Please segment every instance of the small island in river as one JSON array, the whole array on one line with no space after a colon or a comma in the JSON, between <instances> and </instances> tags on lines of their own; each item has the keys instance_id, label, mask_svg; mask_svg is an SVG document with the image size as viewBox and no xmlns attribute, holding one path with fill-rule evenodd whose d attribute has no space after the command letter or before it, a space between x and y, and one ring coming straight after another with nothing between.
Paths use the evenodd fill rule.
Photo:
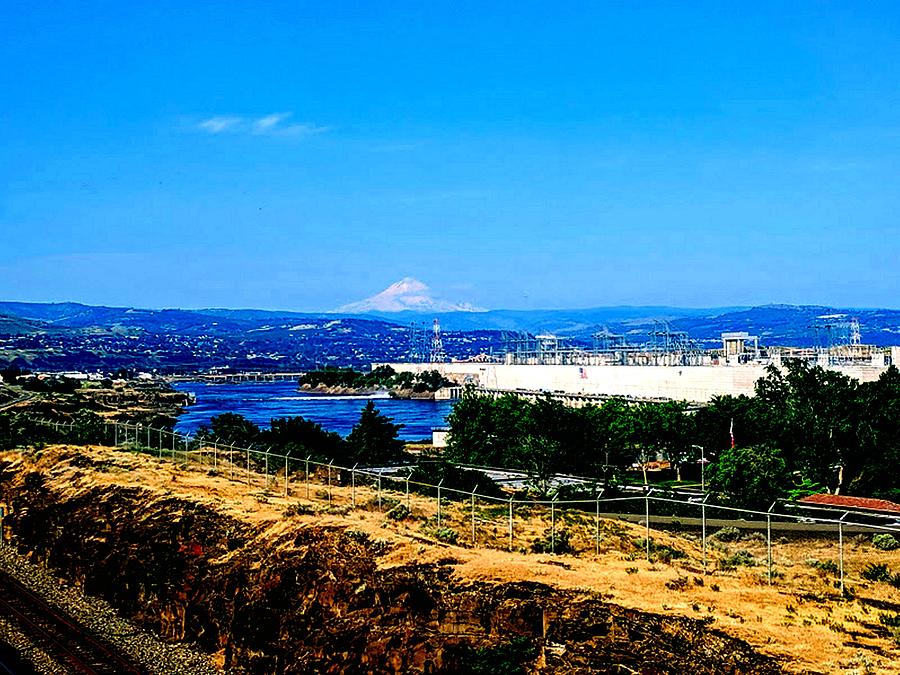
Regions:
<instances>
[{"instance_id":1,"label":"small island in river","mask_svg":"<svg viewBox=\"0 0 900 675\"><path fill-rule=\"evenodd\" d=\"M442 388L456 385L436 370L430 370L415 374L407 372L399 373L389 366L380 366L367 373L349 368L327 368L306 373L299 381L299 390L305 393L327 395L369 395L386 392L394 398L434 400L436 391Z\"/></svg>"}]
</instances>

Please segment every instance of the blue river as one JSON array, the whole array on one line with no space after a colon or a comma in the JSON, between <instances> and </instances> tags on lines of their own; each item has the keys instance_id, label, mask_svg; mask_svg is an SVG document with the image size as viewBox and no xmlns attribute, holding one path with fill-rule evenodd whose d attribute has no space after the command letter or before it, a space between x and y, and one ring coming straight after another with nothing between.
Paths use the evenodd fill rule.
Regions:
<instances>
[{"instance_id":1,"label":"blue river","mask_svg":"<svg viewBox=\"0 0 900 675\"><path fill-rule=\"evenodd\" d=\"M326 396L305 394L298 391L296 382L217 384L190 382L174 384L174 389L195 395L196 403L184 409L176 424L176 432L192 434L202 425L207 425L213 416L227 412L240 414L258 425L267 427L271 419L278 417L300 416L318 423L326 429L346 436L358 420L361 411L369 400L374 400L379 411L393 419L394 423L403 425L399 433L400 438L408 441L430 439L432 428L443 426L452 407L452 401L432 401L392 399L386 396Z\"/></svg>"}]
</instances>

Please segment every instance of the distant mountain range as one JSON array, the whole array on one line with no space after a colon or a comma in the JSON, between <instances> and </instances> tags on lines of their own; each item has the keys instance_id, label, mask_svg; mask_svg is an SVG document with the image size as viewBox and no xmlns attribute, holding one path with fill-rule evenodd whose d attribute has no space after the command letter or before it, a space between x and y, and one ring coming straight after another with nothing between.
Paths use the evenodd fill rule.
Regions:
<instances>
[{"instance_id":1,"label":"distant mountain range","mask_svg":"<svg viewBox=\"0 0 900 675\"><path fill-rule=\"evenodd\" d=\"M883 345L900 343L900 310L886 309L842 308L826 306L768 305L753 307L684 308L664 306L621 306L566 310L416 310L319 313L217 308L191 310L93 306L76 303L25 303L0 301L0 334L19 334L61 329L98 330L118 332L141 331L158 334L217 335L234 337L262 332L274 335L334 327L338 321L346 331L356 326L380 324L397 330L414 322L430 323L437 317L444 331L461 332L486 331L525 331L537 334L545 333L584 340L603 327L615 333L638 337L666 322L672 330L686 331L696 339L718 341L722 332L745 331L759 336L764 344L813 345L826 323L837 329L852 318L858 319L864 343Z\"/></svg>"},{"instance_id":2,"label":"distant mountain range","mask_svg":"<svg viewBox=\"0 0 900 675\"><path fill-rule=\"evenodd\" d=\"M627 306L569 310L520 310L458 311L411 310L356 313L308 313L241 309L161 310L83 305L76 303L26 303L0 302L0 363L18 359L36 367L106 367L112 365L167 370L227 364L242 368L307 368L325 364L364 366L372 361L405 359L410 350L408 324L441 321L447 355L460 358L503 349L502 331L525 331L535 334L549 333L572 339L575 344L590 346L592 334L602 329L621 335L634 344L646 343L649 332L667 326L674 331L683 331L707 348L719 344L721 332L744 331L758 336L763 345L807 346L846 341L851 317L858 320L863 344L900 345L900 310L781 305L695 309L660 306Z\"/></svg>"}]
</instances>

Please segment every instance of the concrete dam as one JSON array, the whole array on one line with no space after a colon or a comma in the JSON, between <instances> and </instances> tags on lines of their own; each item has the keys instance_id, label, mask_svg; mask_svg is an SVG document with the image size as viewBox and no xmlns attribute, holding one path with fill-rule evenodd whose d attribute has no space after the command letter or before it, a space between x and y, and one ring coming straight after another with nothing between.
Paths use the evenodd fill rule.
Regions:
<instances>
[{"instance_id":1,"label":"concrete dam","mask_svg":"<svg viewBox=\"0 0 900 675\"><path fill-rule=\"evenodd\" d=\"M447 378L463 384L470 383L485 389L513 391L542 391L561 394L573 394L641 399L666 399L705 403L718 395L754 395L755 382L766 375L766 365L760 363L680 366L666 365L535 365L467 362L452 363L379 363L372 366L386 365L398 372L417 373L435 369ZM888 367L884 365L855 365L831 365L826 367L861 381L875 381Z\"/></svg>"}]
</instances>

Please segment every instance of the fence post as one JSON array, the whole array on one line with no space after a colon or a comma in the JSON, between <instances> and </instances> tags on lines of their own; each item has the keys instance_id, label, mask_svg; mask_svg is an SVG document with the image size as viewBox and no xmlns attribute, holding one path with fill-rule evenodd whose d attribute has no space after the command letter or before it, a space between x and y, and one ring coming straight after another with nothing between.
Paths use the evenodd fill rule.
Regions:
<instances>
[{"instance_id":1,"label":"fence post","mask_svg":"<svg viewBox=\"0 0 900 675\"><path fill-rule=\"evenodd\" d=\"M555 513L555 507L558 496L555 495L551 502L551 553L555 555L555 540L556 536Z\"/></svg>"},{"instance_id":2,"label":"fence post","mask_svg":"<svg viewBox=\"0 0 900 675\"><path fill-rule=\"evenodd\" d=\"M647 489L645 493L645 517L646 531L645 538L646 558L649 563L650 561L650 540L649 499L652 489Z\"/></svg>"},{"instance_id":3,"label":"fence post","mask_svg":"<svg viewBox=\"0 0 900 675\"><path fill-rule=\"evenodd\" d=\"M707 564L707 532L706 509L706 502L710 494L706 492L701 503L702 533L702 552L704 576L708 573Z\"/></svg>"},{"instance_id":4,"label":"fence post","mask_svg":"<svg viewBox=\"0 0 900 675\"><path fill-rule=\"evenodd\" d=\"M356 509L356 493L355 476L356 468L358 465L357 461L351 469L351 499L352 507Z\"/></svg>"},{"instance_id":5,"label":"fence post","mask_svg":"<svg viewBox=\"0 0 900 675\"><path fill-rule=\"evenodd\" d=\"M380 471L377 478L377 499L379 512L383 511L382 510L382 476Z\"/></svg>"},{"instance_id":6,"label":"fence post","mask_svg":"<svg viewBox=\"0 0 900 675\"><path fill-rule=\"evenodd\" d=\"M595 532L595 555L599 555L600 527L600 496L602 495L598 493L596 500Z\"/></svg>"},{"instance_id":7,"label":"fence post","mask_svg":"<svg viewBox=\"0 0 900 675\"><path fill-rule=\"evenodd\" d=\"M213 441L213 452L214 460L213 467L214 471L217 471L217 446L218 440L216 437Z\"/></svg>"},{"instance_id":8,"label":"fence post","mask_svg":"<svg viewBox=\"0 0 900 675\"><path fill-rule=\"evenodd\" d=\"M437 526L441 527L442 514L441 503L441 486L443 482L443 478L438 482L437 486Z\"/></svg>"},{"instance_id":9,"label":"fence post","mask_svg":"<svg viewBox=\"0 0 900 675\"><path fill-rule=\"evenodd\" d=\"M332 464L335 459L331 459L328 463L328 502L330 506L332 502Z\"/></svg>"},{"instance_id":10,"label":"fence post","mask_svg":"<svg viewBox=\"0 0 900 675\"><path fill-rule=\"evenodd\" d=\"M284 469L285 473L284 494L286 498L289 496L289 464L290 450L287 450L285 454L285 460Z\"/></svg>"},{"instance_id":11,"label":"fence post","mask_svg":"<svg viewBox=\"0 0 900 675\"><path fill-rule=\"evenodd\" d=\"M777 500L772 503L772 504L767 511L766 521L767 519L767 577L768 585L772 585L773 568L772 547L771 520L771 512L777 504Z\"/></svg>"},{"instance_id":12,"label":"fence post","mask_svg":"<svg viewBox=\"0 0 900 675\"><path fill-rule=\"evenodd\" d=\"M229 444L229 454L230 476L230 480L234 481L234 470L235 466L234 457L235 448L233 444Z\"/></svg>"},{"instance_id":13,"label":"fence post","mask_svg":"<svg viewBox=\"0 0 900 675\"><path fill-rule=\"evenodd\" d=\"M844 574L844 556L843 533L843 519L846 513L838 521L839 547L839 567L840 589L842 597L845 595Z\"/></svg>"},{"instance_id":14,"label":"fence post","mask_svg":"<svg viewBox=\"0 0 900 675\"><path fill-rule=\"evenodd\" d=\"M405 480L406 502L408 510L410 507L410 498L409 485L410 477L412 472L411 468Z\"/></svg>"},{"instance_id":15,"label":"fence post","mask_svg":"<svg viewBox=\"0 0 900 675\"><path fill-rule=\"evenodd\" d=\"M513 500L515 496L511 495L509 501L509 518L508 527L509 547L509 551L513 551Z\"/></svg>"},{"instance_id":16,"label":"fence post","mask_svg":"<svg viewBox=\"0 0 900 675\"><path fill-rule=\"evenodd\" d=\"M118 440L118 435L119 427L118 423L114 423L114 431L115 435L114 442L114 447L118 447L119 443Z\"/></svg>"},{"instance_id":17,"label":"fence post","mask_svg":"<svg viewBox=\"0 0 900 675\"><path fill-rule=\"evenodd\" d=\"M246 477L248 487L251 483L250 474L250 450L248 447L246 450Z\"/></svg>"},{"instance_id":18,"label":"fence post","mask_svg":"<svg viewBox=\"0 0 900 675\"><path fill-rule=\"evenodd\" d=\"M306 498L309 499L310 493L310 485L309 462L312 455L308 455L305 461L305 470L306 492Z\"/></svg>"},{"instance_id":19,"label":"fence post","mask_svg":"<svg viewBox=\"0 0 900 675\"><path fill-rule=\"evenodd\" d=\"M476 544L476 530L475 507L475 497L478 485L476 484L472 491L471 496L471 538L473 548Z\"/></svg>"},{"instance_id":20,"label":"fence post","mask_svg":"<svg viewBox=\"0 0 900 675\"><path fill-rule=\"evenodd\" d=\"M161 427L158 431L158 450L159 458L161 459L163 458L162 441L162 431Z\"/></svg>"},{"instance_id":21,"label":"fence post","mask_svg":"<svg viewBox=\"0 0 900 675\"><path fill-rule=\"evenodd\" d=\"M264 489L267 491L269 487L269 454L272 449L270 445L264 452L265 468L265 485Z\"/></svg>"}]
</instances>

